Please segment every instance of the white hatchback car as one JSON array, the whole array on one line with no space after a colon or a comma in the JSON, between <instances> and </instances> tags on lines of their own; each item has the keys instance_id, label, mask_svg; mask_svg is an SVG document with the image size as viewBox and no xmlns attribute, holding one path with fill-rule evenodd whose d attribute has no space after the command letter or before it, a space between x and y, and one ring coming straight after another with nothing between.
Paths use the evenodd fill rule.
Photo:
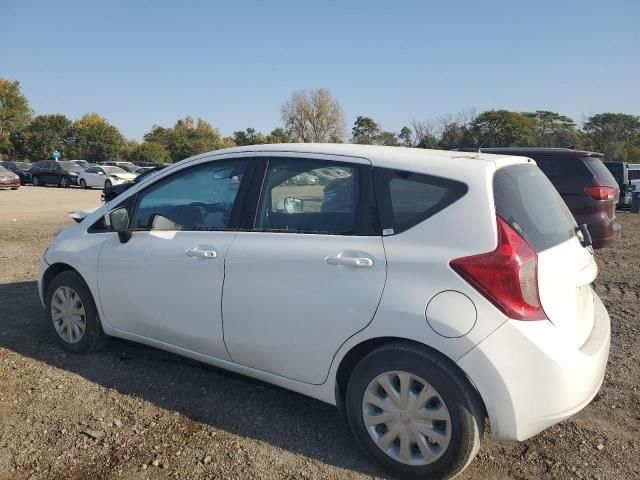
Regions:
<instances>
[{"instance_id":1,"label":"white hatchback car","mask_svg":"<svg viewBox=\"0 0 640 480\"><path fill-rule=\"evenodd\" d=\"M78 183L81 188L86 188L97 187L103 189L116 184L133 181L137 176L136 174L128 172L120 167L112 166L91 166L82 171L78 176Z\"/></svg>"},{"instance_id":2,"label":"white hatchback car","mask_svg":"<svg viewBox=\"0 0 640 480\"><path fill-rule=\"evenodd\" d=\"M266 381L342 407L361 449L390 472L401 477L454 476L467 466L476 454L488 415L493 436L522 441L581 410L595 396L603 379L609 351L610 329L608 313L590 285L598 274L592 251L557 192L533 161L522 157L351 145L286 144L245 147L207 153L174 164L88 215L81 223L63 229L45 252L39 271L39 290L54 337L68 352L87 353L103 345L109 335L140 342ZM324 178L323 182L298 184L289 180L303 174ZM316 173L334 171L333 179Z\"/></svg>"}]
</instances>

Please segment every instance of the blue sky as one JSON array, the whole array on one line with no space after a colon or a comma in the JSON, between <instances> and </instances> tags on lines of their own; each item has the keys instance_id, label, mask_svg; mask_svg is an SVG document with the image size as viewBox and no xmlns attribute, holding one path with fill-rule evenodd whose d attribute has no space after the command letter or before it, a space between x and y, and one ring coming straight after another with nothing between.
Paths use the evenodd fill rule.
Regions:
<instances>
[{"instance_id":1,"label":"blue sky","mask_svg":"<svg viewBox=\"0 0 640 480\"><path fill-rule=\"evenodd\" d=\"M375 117L385 129L398 130L412 119L431 119L466 108L527 110L552 109L580 121L586 115L606 111L640 114L640 0L474 1L248 1L54 1L0 0L0 77L19 80L36 114L60 112L74 119L92 110L106 117L128 137L139 139L154 123L169 126L183 116L203 117L226 135L249 126L267 132L280 125L280 106L293 90L328 87L344 108L349 129L357 114Z\"/></svg>"}]
</instances>

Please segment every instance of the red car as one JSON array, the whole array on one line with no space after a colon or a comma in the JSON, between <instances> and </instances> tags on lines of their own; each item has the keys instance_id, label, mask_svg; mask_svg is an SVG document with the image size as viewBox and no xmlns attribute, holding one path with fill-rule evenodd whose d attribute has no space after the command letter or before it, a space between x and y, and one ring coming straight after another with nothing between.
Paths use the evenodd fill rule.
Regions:
<instances>
[{"instance_id":1,"label":"red car","mask_svg":"<svg viewBox=\"0 0 640 480\"><path fill-rule=\"evenodd\" d=\"M20 180L19 176L10 171L4 167L0 166L0 189L8 189L17 190L20 186Z\"/></svg>"}]
</instances>

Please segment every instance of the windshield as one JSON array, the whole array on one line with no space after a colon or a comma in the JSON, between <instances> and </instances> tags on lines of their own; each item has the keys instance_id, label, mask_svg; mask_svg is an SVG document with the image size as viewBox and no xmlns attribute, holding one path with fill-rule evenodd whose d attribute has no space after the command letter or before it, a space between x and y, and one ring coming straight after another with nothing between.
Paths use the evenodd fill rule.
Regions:
<instances>
[{"instance_id":1,"label":"windshield","mask_svg":"<svg viewBox=\"0 0 640 480\"><path fill-rule=\"evenodd\" d=\"M0 174L3 174L12 173L4 167L0 165Z\"/></svg>"},{"instance_id":2,"label":"windshield","mask_svg":"<svg viewBox=\"0 0 640 480\"><path fill-rule=\"evenodd\" d=\"M111 174L124 174L128 173L127 171L119 167L111 166L103 166L105 167L101 167L105 170L106 173Z\"/></svg>"},{"instance_id":3,"label":"windshield","mask_svg":"<svg viewBox=\"0 0 640 480\"><path fill-rule=\"evenodd\" d=\"M10 161L2 161L4 162L0 162L0 166L2 166L8 169L15 168L13 169L17 168L15 163Z\"/></svg>"},{"instance_id":4,"label":"windshield","mask_svg":"<svg viewBox=\"0 0 640 480\"><path fill-rule=\"evenodd\" d=\"M23 162L17 162L16 165L19 169L23 170L27 170L30 169L31 165L27 163Z\"/></svg>"},{"instance_id":5,"label":"windshield","mask_svg":"<svg viewBox=\"0 0 640 480\"><path fill-rule=\"evenodd\" d=\"M64 169L68 171L81 171L82 169L80 166L73 162L69 161L59 161L58 164Z\"/></svg>"}]
</instances>

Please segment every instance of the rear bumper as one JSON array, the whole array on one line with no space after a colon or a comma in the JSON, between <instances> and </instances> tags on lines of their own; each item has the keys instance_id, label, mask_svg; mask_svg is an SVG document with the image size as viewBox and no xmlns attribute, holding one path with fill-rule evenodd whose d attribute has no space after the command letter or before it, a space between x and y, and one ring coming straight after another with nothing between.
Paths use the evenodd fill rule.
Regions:
<instances>
[{"instance_id":1,"label":"rear bumper","mask_svg":"<svg viewBox=\"0 0 640 480\"><path fill-rule=\"evenodd\" d=\"M585 215L574 214L576 220L578 224L586 224L592 237L593 247L596 249L604 248L611 245L620 237L621 229L621 225L604 210L596 213Z\"/></svg>"},{"instance_id":2,"label":"rear bumper","mask_svg":"<svg viewBox=\"0 0 640 480\"><path fill-rule=\"evenodd\" d=\"M477 388L483 399L490 419L492 433L499 439L524 440L573 415L590 403L602 384L609 352L610 338L610 322L608 314L598 296L594 293L595 318L592 330L584 344L579 347L571 347L568 340L549 321L508 321L486 339L457 362Z\"/></svg>"}]
</instances>

